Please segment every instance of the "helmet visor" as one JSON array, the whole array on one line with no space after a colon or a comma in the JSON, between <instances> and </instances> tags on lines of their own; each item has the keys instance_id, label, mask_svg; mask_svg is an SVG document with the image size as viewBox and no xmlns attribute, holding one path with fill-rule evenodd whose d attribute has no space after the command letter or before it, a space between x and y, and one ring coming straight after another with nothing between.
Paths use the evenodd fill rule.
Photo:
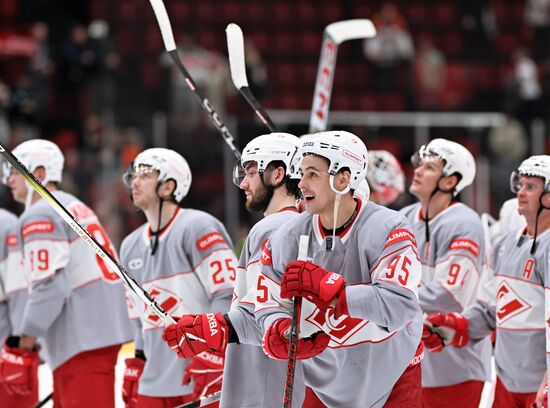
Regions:
<instances>
[{"instance_id":1,"label":"helmet visor","mask_svg":"<svg viewBox=\"0 0 550 408\"><path fill-rule=\"evenodd\" d=\"M241 165L240 161L238 161L234 163L232 175L233 173L233 182L238 188L242 182L243 181L246 174L246 173L242 166Z\"/></svg>"},{"instance_id":2,"label":"helmet visor","mask_svg":"<svg viewBox=\"0 0 550 408\"><path fill-rule=\"evenodd\" d=\"M122 177L123 182L126 187L131 188L132 183L136 176L141 176L154 173L159 173L153 166L145 164L137 164L131 163L125 172Z\"/></svg>"}]
</instances>

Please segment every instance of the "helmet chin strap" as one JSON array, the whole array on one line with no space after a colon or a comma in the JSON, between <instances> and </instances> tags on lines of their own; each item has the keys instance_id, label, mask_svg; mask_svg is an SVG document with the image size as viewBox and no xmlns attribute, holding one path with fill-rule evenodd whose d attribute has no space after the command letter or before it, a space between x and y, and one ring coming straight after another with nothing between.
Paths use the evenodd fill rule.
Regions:
<instances>
[{"instance_id":1,"label":"helmet chin strap","mask_svg":"<svg viewBox=\"0 0 550 408\"><path fill-rule=\"evenodd\" d=\"M329 177L329 183L332 190L336 193L334 205L333 218L333 228L332 241L330 246L327 250L332 251L334 248L335 242L337 217L341 199L342 196L350 191L351 187L349 183L344 190L340 191L336 190L334 186L334 176L332 173Z\"/></svg>"},{"instance_id":2,"label":"helmet chin strap","mask_svg":"<svg viewBox=\"0 0 550 408\"><path fill-rule=\"evenodd\" d=\"M538 232L538 223L539 217L543 210L548 210L549 208L543 205L542 201L543 197L547 192L545 191L540 195L539 200L539 208L538 208L535 220L535 227L534 232L533 243L530 250L530 254L532 255L535 253L536 249L536 243Z\"/></svg>"}]
</instances>

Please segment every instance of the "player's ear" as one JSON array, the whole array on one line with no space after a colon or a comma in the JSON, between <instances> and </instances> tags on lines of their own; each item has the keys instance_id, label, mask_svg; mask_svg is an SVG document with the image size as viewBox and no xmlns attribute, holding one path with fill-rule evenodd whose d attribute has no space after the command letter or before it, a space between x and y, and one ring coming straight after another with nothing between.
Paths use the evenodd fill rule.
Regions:
<instances>
[{"instance_id":1,"label":"player's ear","mask_svg":"<svg viewBox=\"0 0 550 408\"><path fill-rule=\"evenodd\" d=\"M40 166L41 167L37 167L33 172L33 175L41 182L45 179L46 175L46 171L44 167Z\"/></svg>"},{"instance_id":2,"label":"player's ear","mask_svg":"<svg viewBox=\"0 0 550 408\"><path fill-rule=\"evenodd\" d=\"M273 185L277 185L282 182L285 176L285 171L284 167L281 166L275 167L271 173L271 180Z\"/></svg>"},{"instance_id":3,"label":"player's ear","mask_svg":"<svg viewBox=\"0 0 550 408\"><path fill-rule=\"evenodd\" d=\"M544 207L546 208L550 208L550 193L544 193L541 198L541 202Z\"/></svg>"},{"instance_id":4,"label":"player's ear","mask_svg":"<svg viewBox=\"0 0 550 408\"><path fill-rule=\"evenodd\" d=\"M170 199L176 188L176 184L174 180L170 179L161 184L158 191L160 197L164 199Z\"/></svg>"},{"instance_id":5,"label":"player's ear","mask_svg":"<svg viewBox=\"0 0 550 408\"><path fill-rule=\"evenodd\" d=\"M350 181L351 175L350 171L346 170L345 170L338 172L335 176L335 185L338 190L342 190L347 187Z\"/></svg>"},{"instance_id":6,"label":"player's ear","mask_svg":"<svg viewBox=\"0 0 550 408\"><path fill-rule=\"evenodd\" d=\"M439 182L439 187L444 191L450 191L454 189L458 183L459 182L459 178L456 174L452 174L454 175L443 177Z\"/></svg>"}]
</instances>

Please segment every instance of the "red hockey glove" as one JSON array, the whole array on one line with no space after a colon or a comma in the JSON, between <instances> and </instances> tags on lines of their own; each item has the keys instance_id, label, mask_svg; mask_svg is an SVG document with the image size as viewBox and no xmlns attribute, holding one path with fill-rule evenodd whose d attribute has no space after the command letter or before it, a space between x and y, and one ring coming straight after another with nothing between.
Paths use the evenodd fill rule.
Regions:
<instances>
[{"instance_id":1,"label":"red hockey glove","mask_svg":"<svg viewBox=\"0 0 550 408\"><path fill-rule=\"evenodd\" d=\"M186 384L193 380L194 382L193 399L199 399L205 396L221 390L224 365L224 357L223 353L203 351L195 356L187 366L185 370L185 374L183 378L183 383Z\"/></svg>"},{"instance_id":2,"label":"red hockey glove","mask_svg":"<svg viewBox=\"0 0 550 408\"><path fill-rule=\"evenodd\" d=\"M189 315L185 315L180 318L176 325L172 325L165 329L162 336L163 340L177 353L179 358L191 358L204 351L211 351L220 353L224 353L228 342L229 330L227 323L221 313L206 313L208 314Z\"/></svg>"},{"instance_id":3,"label":"red hockey glove","mask_svg":"<svg viewBox=\"0 0 550 408\"><path fill-rule=\"evenodd\" d=\"M345 286L345 281L342 276L336 273L327 271L321 267L313 263L305 261L295 261L288 264L285 269L281 284L281 297L286 298L290 298L294 296L299 296L304 297L315 304L322 310L326 309L334 299L336 299Z\"/></svg>"},{"instance_id":4,"label":"red hockey glove","mask_svg":"<svg viewBox=\"0 0 550 408\"><path fill-rule=\"evenodd\" d=\"M4 345L0 358L0 381L8 394L25 396L30 394L34 388L37 381L38 367L40 362L38 351L19 348L15 348Z\"/></svg>"},{"instance_id":5,"label":"red hockey glove","mask_svg":"<svg viewBox=\"0 0 550 408\"><path fill-rule=\"evenodd\" d=\"M269 328L265 334L263 339L262 346L265 353L270 357L275 359L288 360L289 341L290 333L291 318L283 318L275 321ZM298 360L308 359L319 354L327 348L330 338L325 332L320 332L315 334L311 337L298 340L297 355Z\"/></svg>"},{"instance_id":6,"label":"red hockey glove","mask_svg":"<svg viewBox=\"0 0 550 408\"><path fill-rule=\"evenodd\" d=\"M458 313L436 313L427 317L428 326L431 324L430 330L439 334L443 339L444 346L451 345L457 347L463 347L469 342L468 325L468 320Z\"/></svg>"},{"instance_id":7,"label":"red hockey glove","mask_svg":"<svg viewBox=\"0 0 550 408\"><path fill-rule=\"evenodd\" d=\"M146 360L139 358L130 358L125 360L126 366L123 377L122 396L123 400L125 403L126 408L134 408L137 406L138 388L139 379L142 374Z\"/></svg>"},{"instance_id":8,"label":"red hockey glove","mask_svg":"<svg viewBox=\"0 0 550 408\"><path fill-rule=\"evenodd\" d=\"M422 341L427 349L431 352L440 352L445 345L443 339L439 333L431 331L431 326L424 324L423 326Z\"/></svg>"}]
</instances>

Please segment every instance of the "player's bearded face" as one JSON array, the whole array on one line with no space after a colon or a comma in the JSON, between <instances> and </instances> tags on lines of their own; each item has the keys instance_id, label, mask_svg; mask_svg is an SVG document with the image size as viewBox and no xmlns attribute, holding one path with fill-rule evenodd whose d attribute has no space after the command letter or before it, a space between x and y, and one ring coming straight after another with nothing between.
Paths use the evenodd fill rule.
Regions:
<instances>
[{"instance_id":1,"label":"player's bearded face","mask_svg":"<svg viewBox=\"0 0 550 408\"><path fill-rule=\"evenodd\" d=\"M262 184L256 162L252 162L245 167L245 175L239 187L245 192L246 199L246 203L245 205L248 211L255 212L264 211L266 206L265 202L269 193L267 188Z\"/></svg>"},{"instance_id":2,"label":"player's bearded face","mask_svg":"<svg viewBox=\"0 0 550 408\"><path fill-rule=\"evenodd\" d=\"M410 193L419 199L428 198L437 186L437 184L443 173L444 163L440 160L437 159L425 158L415 167L413 180L410 187Z\"/></svg>"},{"instance_id":3,"label":"player's bearded face","mask_svg":"<svg viewBox=\"0 0 550 408\"><path fill-rule=\"evenodd\" d=\"M310 155L303 158L300 168L300 172L302 176L299 185L307 212L311 214L332 213L335 197L335 193L330 187L330 180L328 170L328 161L322 157Z\"/></svg>"}]
</instances>

